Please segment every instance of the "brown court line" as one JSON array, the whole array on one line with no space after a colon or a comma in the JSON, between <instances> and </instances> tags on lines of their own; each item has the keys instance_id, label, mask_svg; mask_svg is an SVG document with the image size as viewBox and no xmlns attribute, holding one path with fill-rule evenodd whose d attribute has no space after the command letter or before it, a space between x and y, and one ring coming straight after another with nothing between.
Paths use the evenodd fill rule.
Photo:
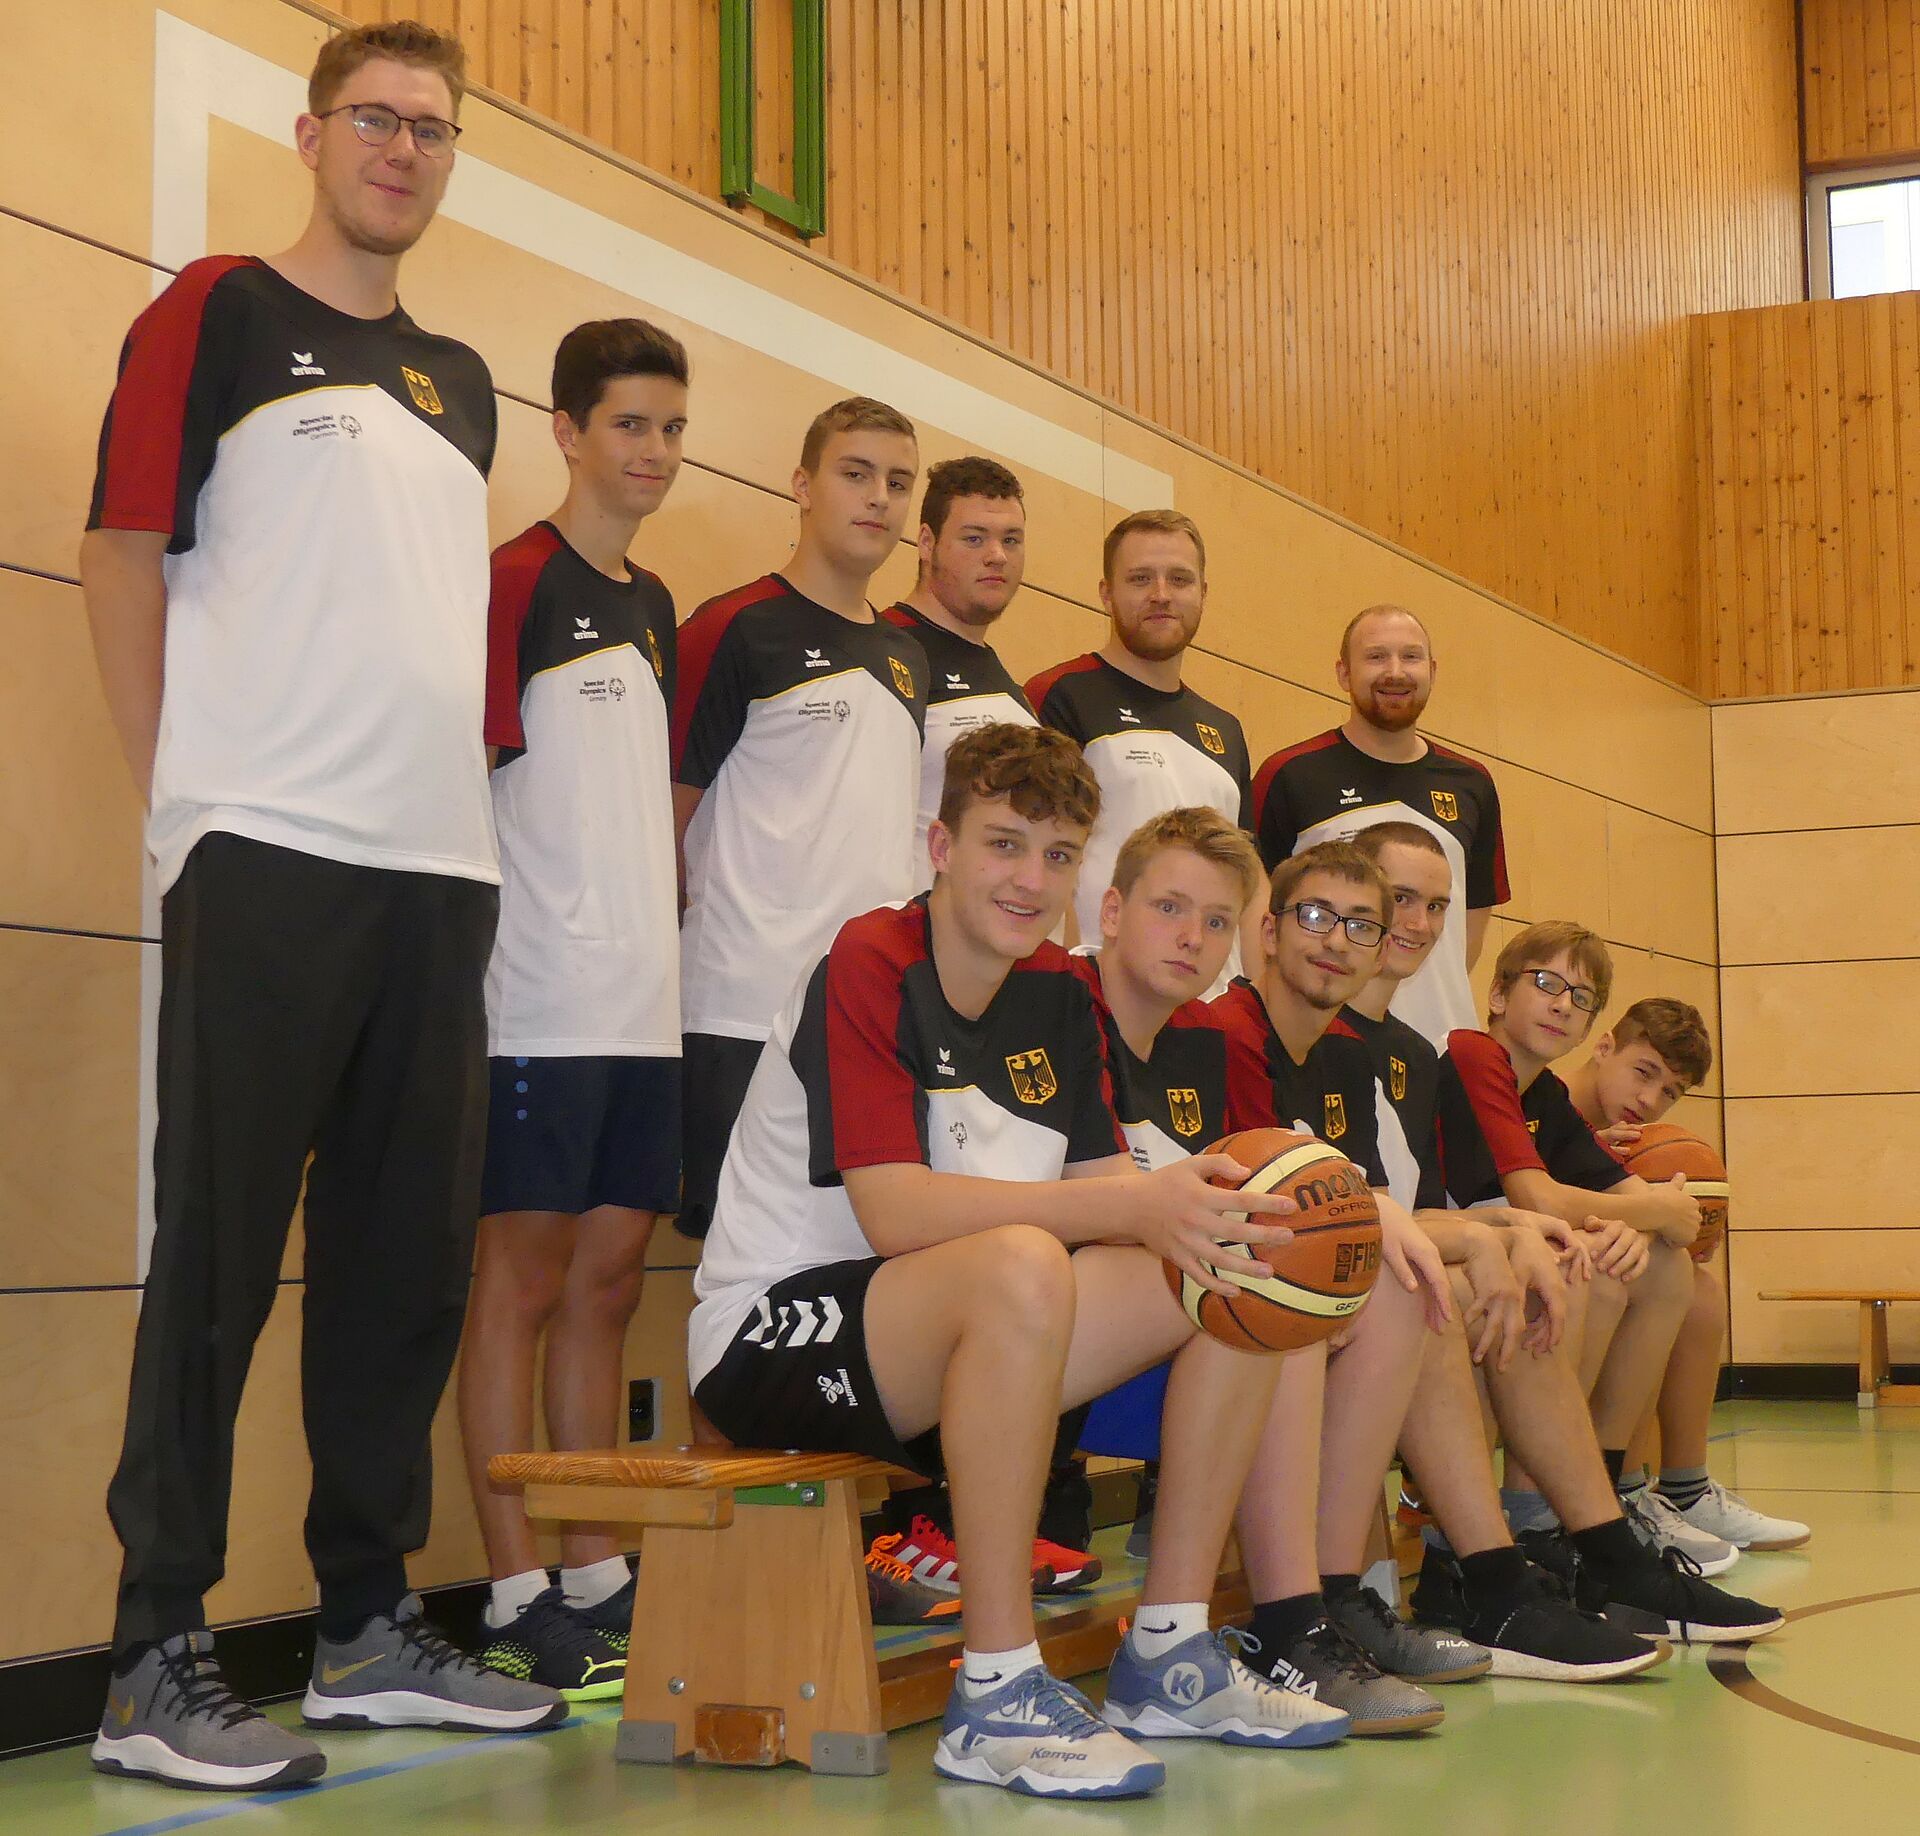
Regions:
<instances>
[{"instance_id":1,"label":"brown court line","mask_svg":"<svg viewBox=\"0 0 1920 1836\"><path fill-rule=\"evenodd\" d=\"M1920 1756L1920 1740L1887 1733L1809 1708L1786 1697L1756 1679L1748 1669L1747 1647L1717 1647L1708 1654L1708 1673L1743 1700L1807 1726L1848 1738ZM1920 1587L1909 1587L1813 1605L1789 1611L1785 1616L1788 1623L1844 1609L1920 1595Z\"/></svg>"}]
</instances>

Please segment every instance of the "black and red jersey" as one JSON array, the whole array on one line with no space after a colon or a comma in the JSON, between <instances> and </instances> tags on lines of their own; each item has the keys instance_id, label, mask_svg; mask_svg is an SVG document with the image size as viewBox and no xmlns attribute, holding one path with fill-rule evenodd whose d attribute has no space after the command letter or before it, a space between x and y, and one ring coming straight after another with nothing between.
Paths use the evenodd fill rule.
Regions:
<instances>
[{"instance_id":1,"label":"black and red jersey","mask_svg":"<svg viewBox=\"0 0 1920 1836\"><path fill-rule=\"evenodd\" d=\"M499 1056L679 1056L681 1048L678 981L678 903L668 731L675 675L676 629L673 599L658 578L628 563L628 580L616 582L582 557L551 523L538 523L493 553L485 740L499 750L491 784L503 875L500 922L487 980L490 1051Z\"/></svg>"},{"instance_id":2,"label":"black and red jersey","mask_svg":"<svg viewBox=\"0 0 1920 1836\"><path fill-rule=\"evenodd\" d=\"M1476 1023L1466 961L1465 912L1502 905L1510 898L1498 796L1492 776L1481 763L1429 740L1423 758L1407 763L1383 762L1360 750L1337 728L1277 752L1260 767L1252 785L1253 826L1267 870L1306 848L1387 821L1412 822L1437 837L1452 868L1454 896L1443 933L1426 965L1395 992L1396 1012L1441 1051L1449 1031Z\"/></svg>"},{"instance_id":3,"label":"black and red jersey","mask_svg":"<svg viewBox=\"0 0 1920 1836\"><path fill-rule=\"evenodd\" d=\"M1561 1184L1593 1191L1610 1191L1628 1177L1626 1167L1603 1146L1574 1105L1565 1083L1549 1069L1543 1069L1523 1094L1506 1048L1484 1031L1461 1029L1452 1034L1440 1066L1437 1109L1441 1151L1449 1198L1456 1207L1505 1203L1503 1176L1524 1169L1542 1169Z\"/></svg>"},{"instance_id":4,"label":"black and red jersey","mask_svg":"<svg viewBox=\"0 0 1920 1836\"><path fill-rule=\"evenodd\" d=\"M1041 722L1078 742L1101 788L1101 812L1085 851L1076 889L1076 921L1083 940L1099 936L1098 910L1121 845L1140 824L1173 808L1206 806L1244 828L1250 824L1249 755L1241 725L1231 713L1185 687L1172 691L1155 690L1092 653L1056 665L1027 682L1026 695Z\"/></svg>"},{"instance_id":5,"label":"black and red jersey","mask_svg":"<svg viewBox=\"0 0 1920 1836\"><path fill-rule=\"evenodd\" d=\"M1204 1001L1188 1001L1173 1011L1156 1036L1150 1057L1143 1060L1129 1047L1108 1005L1098 966L1098 952L1085 947L1069 953L1069 963L1088 989L1101 1023L1115 1108L1136 1164L1146 1172L1204 1150L1227 1133L1227 1046Z\"/></svg>"},{"instance_id":6,"label":"black and red jersey","mask_svg":"<svg viewBox=\"0 0 1920 1836\"><path fill-rule=\"evenodd\" d=\"M1444 1209L1448 1201L1440 1153L1437 1117L1440 1056L1422 1035L1392 1013L1379 1021L1348 1007L1339 1016L1366 1045L1373 1071L1379 1150L1391 1195L1408 1210Z\"/></svg>"},{"instance_id":7,"label":"black and red jersey","mask_svg":"<svg viewBox=\"0 0 1920 1836\"><path fill-rule=\"evenodd\" d=\"M947 753L954 740L964 733L996 722L1028 726L1039 724L1021 689L990 645L970 641L925 618L910 605L902 601L885 609L882 616L917 639L925 651L930 669L914 835L916 887L923 889L931 885L932 874L926 846L927 832L942 799Z\"/></svg>"},{"instance_id":8,"label":"black and red jersey","mask_svg":"<svg viewBox=\"0 0 1920 1836\"><path fill-rule=\"evenodd\" d=\"M103 426L88 526L166 535L165 671L147 836L163 892L200 836L217 829L339 861L493 881L497 873L482 737L488 586L485 482L496 440L496 403L485 363L466 345L421 331L401 308L371 321L341 312L306 294L255 257L218 256L192 262L132 324Z\"/></svg>"},{"instance_id":9,"label":"black and red jersey","mask_svg":"<svg viewBox=\"0 0 1920 1836\"><path fill-rule=\"evenodd\" d=\"M1227 1126L1232 1132L1276 1125L1312 1135L1335 1147L1363 1170L1372 1186L1383 1188L1389 1183L1379 1153L1371 1062L1364 1043L1343 1017L1336 1016L1302 1061L1295 1061L1274 1028L1258 990L1244 978L1237 978L1225 994L1206 1004L1206 1011L1227 1040Z\"/></svg>"},{"instance_id":10,"label":"black and red jersey","mask_svg":"<svg viewBox=\"0 0 1920 1836\"><path fill-rule=\"evenodd\" d=\"M882 618L857 623L804 596L776 573L703 604L681 629L673 727L674 781L705 793L686 834L687 903L682 940L682 1014L687 1031L764 1040L797 974L824 952L847 917L913 892L915 800L930 672L919 641Z\"/></svg>"},{"instance_id":11,"label":"black and red jersey","mask_svg":"<svg viewBox=\"0 0 1920 1836\"><path fill-rule=\"evenodd\" d=\"M729 1145L696 1283L689 1333L691 1380L701 1381L769 1286L804 1269L874 1254L844 1189L842 1174L867 1166L918 1163L939 1171L1001 1180L1052 1181L1068 1166L1128 1152L1113 1109L1100 1024L1087 989L1058 945L1046 943L1013 967L985 1012L974 1020L956 1013L944 998L933 956L926 900L866 912L842 926L825 956L793 989L760 1059Z\"/></svg>"}]
</instances>

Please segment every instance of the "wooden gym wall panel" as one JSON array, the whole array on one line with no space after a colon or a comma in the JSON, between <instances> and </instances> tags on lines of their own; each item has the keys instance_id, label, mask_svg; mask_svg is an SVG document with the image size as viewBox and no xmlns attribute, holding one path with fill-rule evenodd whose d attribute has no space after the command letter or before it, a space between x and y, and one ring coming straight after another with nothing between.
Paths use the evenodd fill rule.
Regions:
<instances>
[{"instance_id":1,"label":"wooden gym wall panel","mask_svg":"<svg viewBox=\"0 0 1920 1836\"><path fill-rule=\"evenodd\" d=\"M1703 689L1720 698L1889 687L1920 681L1920 294L1906 292L1707 315L1694 321Z\"/></svg>"},{"instance_id":2,"label":"wooden gym wall panel","mask_svg":"<svg viewBox=\"0 0 1920 1836\"><path fill-rule=\"evenodd\" d=\"M1735 1194L1731 1238L1734 1357L1741 1362L1853 1361L1857 1325L1847 1309L1759 1301L1762 1289L1909 1283L1920 1233L1910 1162L1920 1131L1920 1058L1910 1034L1920 1006L1920 771L1920 690L1721 705L1713 710L1727 1157ZM1840 1181L1815 1176L1819 1167L1846 1169Z\"/></svg>"},{"instance_id":3,"label":"wooden gym wall panel","mask_svg":"<svg viewBox=\"0 0 1920 1836\"><path fill-rule=\"evenodd\" d=\"M682 607L786 558L795 523L787 488L801 427L818 407L884 371L922 427L922 459L976 449L998 453L1023 474L1033 522L1028 587L995 640L1021 676L1099 642L1098 537L1121 509L1166 500L1194 510L1208 531L1212 595L1191 678L1240 712L1257 755L1336 723L1333 647L1351 611L1383 597L1414 605L1433 629L1443 662L1431 730L1489 763L1511 805L1516 899L1489 939L1490 953L1520 920L1578 912L1614 941L1622 1001L1658 989L1698 1001L1715 1020L1710 858L1713 810L1710 717L1698 700L1273 486L1030 368L820 260L482 101L472 107L446 214L409 262L405 297L421 321L471 338L504 391L490 514L498 537L552 508L562 484L543 405L554 340L578 318L639 310L681 329L694 353L695 393L688 466L640 548ZM101 1639L116 1557L99 1499L118 1444L137 1277L142 957L137 815L94 679L77 590L70 577L91 475L97 420L126 323L151 291L157 254L174 264L213 247L278 247L304 212L303 182L284 141L296 107L285 72L304 70L325 28L312 14L264 0L169 0L164 11L205 34L155 131L155 0L101 0L23 23L21 98L0 117L0 325L11 347L49 353L65 380L9 371L0 389L0 621L19 668L0 689L0 717L20 736L0 792L0 1087L29 1093L0 1118L0 1377L32 1406L0 1417L0 1458L61 1462L56 1500L0 1551L3 1572L34 1575L37 1594L24 1618L0 1595L7 1649L18 1656ZM300 1234L295 1222L281 1296L249 1396L230 1579L211 1605L220 1617L297 1609L311 1596L297 1529L307 1476L295 1400ZM695 1249L663 1228L627 1354L627 1373L659 1380L663 1433L684 1433L683 1328ZM421 1583L471 1579L482 1566L449 1402L436 1422L434 1538L413 1569ZM60 134L59 72L100 41L125 52L99 69L102 111L75 164L32 156ZM1702 1134L1719 1135L1717 1083L1683 1113ZM912 581L905 545L876 583L889 596ZM65 1541L53 1587L39 1586L52 1521ZM205 165L182 165L203 103ZM169 164L156 243L156 143ZM1081 301L1101 326L1097 285Z\"/></svg>"},{"instance_id":4,"label":"wooden gym wall panel","mask_svg":"<svg viewBox=\"0 0 1920 1836\"><path fill-rule=\"evenodd\" d=\"M1079 0L837 0L829 7L827 255L1005 347L1682 682L1697 675L1687 314L1798 298L1802 267L1793 0L1593 0L1578 6L1424 0L1388 9L1323 0L1148 0L1096 7ZM708 0L437 0L424 13L464 38L476 81L711 197L719 187L717 44ZM355 20L422 11L421 0L345 0ZM777 70L762 72L769 134L791 109Z\"/></svg>"},{"instance_id":5,"label":"wooden gym wall panel","mask_svg":"<svg viewBox=\"0 0 1920 1836\"><path fill-rule=\"evenodd\" d=\"M1890 162L1920 157L1920 0L1801 0L1806 162L1811 170Z\"/></svg>"}]
</instances>

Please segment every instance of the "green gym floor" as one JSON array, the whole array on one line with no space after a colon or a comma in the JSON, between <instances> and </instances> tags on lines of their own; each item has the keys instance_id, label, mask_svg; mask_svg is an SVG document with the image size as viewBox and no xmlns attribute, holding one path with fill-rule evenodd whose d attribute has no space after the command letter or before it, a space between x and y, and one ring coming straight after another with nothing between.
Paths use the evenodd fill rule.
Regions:
<instances>
[{"instance_id":1,"label":"green gym floor","mask_svg":"<svg viewBox=\"0 0 1920 1836\"><path fill-rule=\"evenodd\" d=\"M1601 1688L1484 1681L1443 1691L1449 1718L1438 1731L1400 1741L1354 1741L1324 1752L1263 1755L1167 1744L1168 1784L1157 1798L1123 1806L1054 1806L933 1778L933 1724L893 1736L890 1777L818 1780L792 1767L764 1773L615 1765L616 1704L595 1705L550 1735L466 1739L400 1733L330 1738L331 1774L309 1790L230 1801L97 1777L79 1747L0 1764L0 1830L25 1836L145 1836L201 1828L225 1836L352 1829L354 1836L446 1833L777 1831L779 1836L919 1831L1014 1832L1311 1830L1318 1836L1409 1828L1493 1836L1624 1831L1639 1836L1847 1831L1856 1836L1920 1827L1920 1410L1861 1417L1849 1404L1728 1404L1716 1416L1715 1473L1762 1507L1811 1521L1816 1536L1806 1551L1745 1557L1725 1583L1790 1609L1789 1627L1716 1675L1702 1650L1684 1651L1649 1677ZM1131 1575L1115 1531L1099 1539L1114 1587Z\"/></svg>"}]
</instances>

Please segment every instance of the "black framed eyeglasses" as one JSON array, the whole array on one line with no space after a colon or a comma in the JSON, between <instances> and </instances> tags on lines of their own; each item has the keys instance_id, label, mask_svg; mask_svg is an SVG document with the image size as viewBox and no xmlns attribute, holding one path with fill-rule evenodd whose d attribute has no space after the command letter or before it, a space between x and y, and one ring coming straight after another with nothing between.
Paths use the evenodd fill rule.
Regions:
<instances>
[{"instance_id":1,"label":"black framed eyeglasses","mask_svg":"<svg viewBox=\"0 0 1920 1836\"><path fill-rule=\"evenodd\" d=\"M1331 935L1336 928L1343 928L1349 940L1364 948L1373 948L1386 936L1388 926L1380 921L1359 916L1344 916L1328 904L1310 900L1296 902L1280 908L1280 915L1292 913L1303 930L1318 936Z\"/></svg>"},{"instance_id":2,"label":"black framed eyeglasses","mask_svg":"<svg viewBox=\"0 0 1920 1836\"><path fill-rule=\"evenodd\" d=\"M454 123L436 116L406 117L381 104L343 104L316 117L320 119L348 112L355 133L362 142L371 146L381 146L389 143L404 124L410 131L414 146L422 156L435 159L449 157L462 130Z\"/></svg>"},{"instance_id":3,"label":"black framed eyeglasses","mask_svg":"<svg viewBox=\"0 0 1920 1836\"><path fill-rule=\"evenodd\" d=\"M1573 983L1556 972L1544 968L1526 972L1526 977L1538 989L1550 998L1557 998L1563 993L1569 995L1575 1009L1590 1015L1598 1012L1602 1004L1597 991L1588 985Z\"/></svg>"}]
</instances>

